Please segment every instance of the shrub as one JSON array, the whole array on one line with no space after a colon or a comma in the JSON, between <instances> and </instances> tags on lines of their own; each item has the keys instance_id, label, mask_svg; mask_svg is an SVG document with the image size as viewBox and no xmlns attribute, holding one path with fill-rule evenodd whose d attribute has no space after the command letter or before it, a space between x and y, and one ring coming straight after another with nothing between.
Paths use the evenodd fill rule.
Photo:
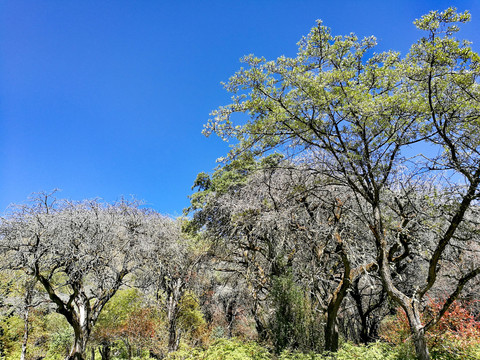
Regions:
<instances>
[{"instance_id":1,"label":"shrub","mask_svg":"<svg viewBox=\"0 0 480 360\"><path fill-rule=\"evenodd\" d=\"M167 356L167 360L192 360L196 359L209 360L270 360L271 356L267 349L254 342L244 342L234 339L219 339L210 346L207 350L195 349L180 349L179 351L172 353Z\"/></svg>"},{"instance_id":2,"label":"shrub","mask_svg":"<svg viewBox=\"0 0 480 360\"><path fill-rule=\"evenodd\" d=\"M372 343L366 346L362 345L354 345L350 343L346 343L342 345L338 352L334 353L324 353L323 355L312 353L308 353L294 352L286 350L280 356L278 360L352 360L356 359L361 360L406 360L407 358L402 357L397 348L385 343L379 342L375 343Z\"/></svg>"},{"instance_id":3,"label":"shrub","mask_svg":"<svg viewBox=\"0 0 480 360\"><path fill-rule=\"evenodd\" d=\"M334 359L337 360L350 360L354 359L369 360L394 360L399 359L399 355L391 345L390 347L387 343L377 342L365 346L363 345L353 345L349 343L345 343L337 353L335 354Z\"/></svg>"},{"instance_id":4,"label":"shrub","mask_svg":"<svg viewBox=\"0 0 480 360\"><path fill-rule=\"evenodd\" d=\"M426 335L427 341L432 358L444 360L467 359L479 359L480 349L480 322L476 320L472 314L460 302L455 301L437 324L430 329ZM412 347L411 335L406 314L402 309L397 309L396 315L388 318L382 323L380 333L381 337L390 343L403 347L403 352L407 354L405 347L409 346ZM423 315L422 321L425 323L431 320L440 310L445 302L439 301L429 300Z\"/></svg>"},{"instance_id":5,"label":"shrub","mask_svg":"<svg viewBox=\"0 0 480 360\"><path fill-rule=\"evenodd\" d=\"M320 354L299 352L297 351L286 350L281 353L279 360L323 360L326 358Z\"/></svg>"},{"instance_id":6,"label":"shrub","mask_svg":"<svg viewBox=\"0 0 480 360\"><path fill-rule=\"evenodd\" d=\"M312 305L302 288L295 283L292 273L287 274L274 278L271 293L272 306L275 310L274 314L271 319L269 326L274 347L277 354L281 353L285 349L296 349L304 351L317 351L322 347L323 339L323 327L317 313L312 309Z\"/></svg>"}]
</instances>

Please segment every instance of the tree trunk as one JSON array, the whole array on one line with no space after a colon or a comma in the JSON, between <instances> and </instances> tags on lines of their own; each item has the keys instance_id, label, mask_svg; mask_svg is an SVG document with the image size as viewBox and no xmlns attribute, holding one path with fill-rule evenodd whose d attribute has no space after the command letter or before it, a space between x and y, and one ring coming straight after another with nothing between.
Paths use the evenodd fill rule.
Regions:
<instances>
[{"instance_id":1,"label":"tree trunk","mask_svg":"<svg viewBox=\"0 0 480 360\"><path fill-rule=\"evenodd\" d=\"M101 357L102 360L110 360L110 345L107 341L106 343L103 343L99 348L99 350Z\"/></svg>"},{"instance_id":2,"label":"tree trunk","mask_svg":"<svg viewBox=\"0 0 480 360\"><path fill-rule=\"evenodd\" d=\"M267 338L267 331L265 326L261 319L259 317L257 313L254 313L255 329L256 329L258 338L260 342L265 341Z\"/></svg>"},{"instance_id":3,"label":"tree trunk","mask_svg":"<svg viewBox=\"0 0 480 360\"><path fill-rule=\"evenodd\" d=\"M230 338L232 337L232 333L234 325L234 323L236 315L236 300L234 299L228 303L226 311L227 331L227 337Z\"/></svg>"},{"instance_id":4,"label":"tree trunk","mask_svg":"<svg viewBox=\"0 0 480 360\"><path fill-rule=\"evenodd\" d=\"M325 326L325 335L324 333L325 341L325 350L328 351L334 352L338 351L339 341L337 319L336 315L334 316L327 316L327 322Z\"/></svg>"},{"instance_id":5,"label":"tree trunk","mask_svg":"<svg viewBox=\"0 0 480 360\"><path fill-rule=\"evenodd\" d=\"M67 356L65 360L85 360L86 344L87 342L85 338L84 334L80 334L80 336L77 336L77 332L75 330L75 336L74 343L71 350L69 355Z\"/></svg>"},{"instance_id":6,"label":"tree trunk","mask_svg":"<svg viewBox=\"0 0 480 360\"><path fill-rule=\"evenodd\" d=\"M430 356L427 345L425 337L425 333L423 328L416 330L414 336L415 349L416 353L417 359L422 360L430 360Z\"/></svg>"},{"instance_id":7,"label":"tree trunk","mask_svg":"<svg viewBox=\"0 0 480 360\"><path fill-rule=\"evenodd\" d=\"M167 316L169 324L169 333L168 348L168 352L173 352L178 349L179 343L180 338L177 333L177 324L179 307L179 303L183 293L184 282L180 279L176 279L172 284L168 292L167 312Z\"/></svg>"},{"instance_id":8,"label":"tree trunk","mask_svg":"<svg viewBox=\"0 0 480 360\"><path fill-rule=\"evenodd\" d=\"M381 266L381 273L384 284L390 297L401 306L406 313L410 328L411 333L413 337L417 360L430 360L430 356L425 337L425 330L421 320L420 311L418 308L419 298L410 299L399 291L394 287L391 278L388 267Z\"/></svg>"},{"instance_id":9,"label":"tree trunk","mask_svg":"<svg viewBox=\"0 0 480 360\"><path fill-rule=\"evenodd\" d=\"M406 312L414 342L415 350L417 359L422 360L430 360L430 356L427 345L425 335L425 331L424 327L421 322L420 318L420 314L417 308L415 308L415 302L412 302L412 308L407 310Z\"/></svg>"},{"instance_id":10,"label":"tree trunk","mask_svg":"<svg viewBox=\"0 0 480 360\"><path fill-rule=\"evenodd\" d=\"M325 346L325 350L328 351L334 352L338 351L339 340L337 318L339 309L349 287L350 282L348 277L343 279L335 291L328 305L327 310L327 319L324 330Z\"/></svg>"},{"instance_id":11,"label":"tree trunk","mask_svg":"<svg viewBox=\"0 0 480 360\"><path fill-rule=\"evenodd\" d=\"M82 308L79 309L80 316L76 317L77 316L72 317L72 321L69 323L72 325L74 332L74 342L70 354L66 358L66 360L84 360L86 357L86 352L87 344L91 329L89 328L85 310Z\"/></svg>"},{"instance_id":12,"label":"tree trunk","mask_svg":"<svg viewBox=\"0 0 480 360\"><path fill-rule=\"evenodd\" d=\"M351 269L351 265L349 260L342 240L338 231L335 229L334 236L338 244L337 249L341 257L344 267L344 272L341 281L333 293L331 298L327 307L327 321L325 325L325 331L324 335L325 339L325 350L333 352L338 352L338 329L337 320L338 312L350 286L354 273Z\"/></svg>"},{"instance_id":13,"label":"tree trunk","mask_svg":"<svg viewBox=\"0 0 480 360\"><path fill-rule=\"evenodd\" d=\"M36 281L37 280L33 279L26 282L25 285L26 290L24 300L24 331L21 351L21 355L20 359L23 360L26 358L27 346L29 335L30 328L29 327L29 322L30 308L32 305L33 296L33 292Z\"/></svg>"},{"instance_id":14,"label":"tree trunk","mask_svg":"<svg viewBox=\"0 0 480 360\"><path fill-rule=\"evenodd\" d=\"M28 303L25 307L24 312L24 330L22 346L21 351L21 355L20 360L25 360L26 356L27 346L29 334L29 305Z\"/></svg>"},{"instance_id":15,"label":"tree trunk","mask_svg":"<svg viewBox=\"0 0 480 360\"><path fill-rule=\"evenodd\" d=\"M178 349L177 332L176 326L177 324L176 317L172 317L174 318L169 319L169 335L168 348L168 352L173 352L177 350Z\"/></svg>"}]
</instances>

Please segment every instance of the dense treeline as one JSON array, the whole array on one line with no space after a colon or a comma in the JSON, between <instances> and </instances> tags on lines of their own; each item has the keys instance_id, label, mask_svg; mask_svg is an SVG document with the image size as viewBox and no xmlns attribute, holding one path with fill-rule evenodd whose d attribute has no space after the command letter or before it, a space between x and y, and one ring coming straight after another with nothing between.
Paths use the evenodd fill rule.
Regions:
<instances>
[{"instance_id":1,"label":"dense treeline","mask_svg":"<svg viewBox=\"0 0 480 360\"><path fill-rule=\"evenodd\" d=\"M199 173L185 218L167 218L135 201L122 200L110 205L94 199L77 202L56 199L55 194L38 194L27 204L14 207L1 219L0 357L28 359L145 358L297 358L345 358L351 357L376 358L477 358L480 354L480 310L478 303L480 264L480 138L476 135L480 127L480 58L465 41L456 40L457 25L470 20L470 15L451 9L429 13L414 23L426 33L403 59L396 52L372 53L376 39L334 36L320 21L300 43L298 57L268 61L250 56L243 59L249 67L236 73L225 86L234 94L233 103L215 111L205 131L235 141L236 145L213 174ZM351 347L348 343L362 344L366 347Z\"/></svg>"}]
</instances>

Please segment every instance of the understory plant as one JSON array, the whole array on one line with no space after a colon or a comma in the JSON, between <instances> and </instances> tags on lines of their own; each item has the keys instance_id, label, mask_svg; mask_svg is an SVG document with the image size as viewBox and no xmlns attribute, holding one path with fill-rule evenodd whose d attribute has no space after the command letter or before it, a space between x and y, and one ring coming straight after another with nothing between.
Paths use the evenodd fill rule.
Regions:
<instances>
[{"instance_id":1,"label":"understory plant","mask_svg":"<svg viewBox=\"0 0 480 360\"><path fill-rule=\"evenodd\" d=\"M464 359L476 359L480 358L480 321L476 320L474 315L468 309L467 304L463 304L456 300L438 323L434 325L426 335L427 343L431 353L432 358L445 360ZM413 346L410 334L407 316L403 310L399 308L394 316L386 319L381 326L381 337L389 343L402 347L411 347ZM422 314L422 323L427 324L434 319L436 315L444 305L444 301L429 299Z\"/></svg>"}]
</instances>

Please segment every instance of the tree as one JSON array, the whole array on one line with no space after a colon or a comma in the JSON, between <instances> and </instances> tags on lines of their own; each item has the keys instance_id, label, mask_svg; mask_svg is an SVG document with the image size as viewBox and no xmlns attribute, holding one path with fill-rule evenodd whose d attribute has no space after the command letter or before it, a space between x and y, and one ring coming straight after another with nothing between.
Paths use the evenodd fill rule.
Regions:
<instances>
[{"instance_id":1,"label":"tree","mask_svg":"<svg viewBox=\"0 0 480 360\"><path fill-rule=\"evenodd\" d=\"M224 139L233 138L238 140L229 157L234 159L244 153L264 154L276 149L291 157L304 152L311 158L312 168L320 169L336 185L352 193L357 204L357 218L370 233L369 237L375 249L375 257L383 287L391 299L404 309L408 319L418 359L430 359L424 333L439 321L468 281L480 274L480 266L475 262L459 276L443 307L429 324L421 323L422 300L435 284L444 259L455 245L466 241L478 243L478 232L461 231L462 228L479 229L472 221L480 193L480 139L472 134L478 133L480 112L479 57L466 42L460 42L452 36L459 30L455 23L464 23L470 19L468 12L459 14L452 7L442 12L431 12L415 22L419 29L428 31L428 37L421 38L403 60L393 51L369 56L376 42L372 36L359 41L355 35L334 37L320 21L302 41L296 58L281 57L272 62L249 55L242 60L250 67L236 73L226 85L226 89L234 93L233 103L215 111L205 130L206 134L215 133ZM421 280L405 289L401 288L395 275L395 265L422 251L428 270L425 274L415 262ZM440 155L405 158L404 151L408 146L423 146L432 147ZM248 113L251 119L236 125L230 117L235 113ZM443 222L440 227L428 224L435 210L439 210ZM437 199L437 193L448 194L448 198ZM439 171L445 171L449 178L439 176ZM422 188L431 181L435 186Z\"/></svg>"},{"instance_id":2,"label":"tree","mask_svg":"<svg viewBox=\"0 0 480 360\"><path fill-rule=\"evenodd\" d=\"M96 200L89 200L80 202L58 201L50 194L40 194L28 205L18 206L0 221L0 247L3 258L12 270L22 270L41 284L57 312L64 316L74 331L74 344L67 359L84 359L87 342L94 326L102 310L109 300L126 281L131 273L138 268L145 253L146 225L144 221L145 213L134 203L123 201L110 205Z\"/></svg>"},{"instance_id":3,"label":"tree","mask_svg":"<svg viewBox=\"0 0 480 360\"><path fill-rule=\"evenodd\" d=\"M182 315L182 300L187 293L193 289L208 253L208 244L203 242L199 239L191 238L182 233L182 219L176 221L159 216L151 216L148 220L151 237L157 241L150 243L143 271L140 277L139 286L153 289L157 300L162 303L167 316L168 330L168 352L172 352L177 350L180 342L179 321Z\"/></svg>"},{"instance_id":4,"label":"tree","mask_svg":"<svg viewBox=\"0 0 480 360\"><path fill-rule=\"evenodd\" d=\"M314 313L325 312L326 324L324 332L326 349L335 351L338 347L337 318L343 301L351 284L357 277L373 268L372 257L361 247L366 247L365 232L358 229L357 223L344 210L351 207L348 193L342 193L316 169L304 165L301 161L295 164L274 156L262 160L253 166L249 160L219 169L209 180L202 175L203 184L209 184L193 196L193 200L204 199L200 209L194 213L193 221L205 225L207 236L212 237L217 245L217 256L224 261L225 271L242 273L250 289L256 305L254 310L259 336L266 323L274 324L270 329L271 337L278 343L277 352L286 346L308 350L316 350L319 336L308 329L300 318L288 319L284 317L289 304L282 304L271 291L277 285L293 280L307 290L301 297L312 298L316 308L310 310ZM271 308L276 309L279 321L269 320L260 324L258 309L265 306L263 313L269 314ZM232 170L241 164L247 165L244 177L231 176ZM287 335L281 326L275 326L282 322L293 331ZM225 179L237 179L227 187L223 186ZM298 294L287 299L298 300ZM289 341L283 341L284 337L289 337Z\"/></svg>"}]
</instances>

